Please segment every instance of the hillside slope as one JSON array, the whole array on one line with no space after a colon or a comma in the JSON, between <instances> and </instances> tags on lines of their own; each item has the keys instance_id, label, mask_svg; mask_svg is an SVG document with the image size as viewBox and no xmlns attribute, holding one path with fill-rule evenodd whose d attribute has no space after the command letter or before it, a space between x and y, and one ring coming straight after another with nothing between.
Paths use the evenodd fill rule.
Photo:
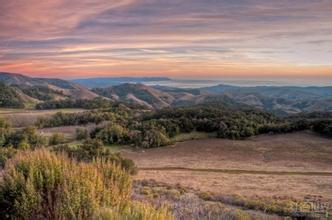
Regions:
<instances>
[{"instance_id":1,"label":"hillside slope","mask_svg":"<svg viewBox=\"0 0 332 220\"><path fill-rule=\"evenodd\" d=\"M322 111L332 111L332 87L305 87L283 86L278 87L270 86L245 87L241 87L225 85L219 85L215 86L199 89L202 93L214 95L227 95L236 101L280 114L287 114L303 112Z\"/></svg>"},{"instance_id":2,"label":"hillside slope","mask_svg":"<svg viewBox=\"0 0 332 220\"><path fill-rule=\"evenodd\" d=\"M158 109L170 106L174 102L175 98L170 94L166 92L163 92L152 87L141 84L134 84L127 83L107 88L101 88L93 89L92 91L98 94L113 100L132 103L143 105L149 108L156 108Z\"/></svg>"},{"instance_id":3,"label":"hillside slope","mask_svg":"<svg viewBox=\"0 0 332 220\"><path fill-rule=\"evenodd\" d=\"M161 86L148 86L141 84L132 84L128 83L106 88L97 88L92 90L99 95L115 100L143 105L152 108L160 109L165 107L174 106L188 106L200 104L209 104L216 103L224 105L233 106L246 105L269 111L281 115L285 115L303 112L312 112L317 111L332 112L332 87L275 87L271 86L249 87L241 87L225 85L221 85L197 89L191 89L173 88Z\"/></svg>"},{"instance_id":4,"label":"hillside slope","mask_svg":"<svg viewBox=\"0 0 332 220\"><path fill-rule=\"evenodd\" d=\"M80 85L64 80L59 79L43 78L34 78L26 76L20 74L0 72L0 82L15 91L15 96L20 98L20 102L23 102L26 106L28 102L29 103L36 103L41 101L58 100L69 98L74 99L92 99L99 96L88 89Z\"/></svg>"}]
</instances>

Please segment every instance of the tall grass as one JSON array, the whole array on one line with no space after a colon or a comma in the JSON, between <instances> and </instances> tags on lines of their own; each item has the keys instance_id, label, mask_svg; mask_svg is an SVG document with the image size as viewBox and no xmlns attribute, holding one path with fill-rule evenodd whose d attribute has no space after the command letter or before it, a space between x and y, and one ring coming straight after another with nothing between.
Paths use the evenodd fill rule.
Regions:
<instances>
[{"instance_id":1,"label":"tall grass","mask_svg":"<svg viewBox=\"0 0 332 220\"><path fill-rule=\"evenodd\" d=\"M60 154L56 154L44 149L38 149L33 151L29 150L20 152L6 162L3 172L3 176L0 182L0 219L26 219L75 220L94 219L115 220L119 219L148 220L166 220L173 219L172 214L165 208L156 209L149 205L131 201L131 194L132 182L128 173L118 165L109 161L97 158L92 162L78 162L67 157L64 153Z\"/></svg>"},{"instance_id":2,"label":"tall grass","mask_svg":"<svg viewBox=\"0 0 332 220\"><path fill-rule=\"evenodd\" d=\"M0 216L12 219L89 219L100 209L104 207L115 207L128 202L131 192L131 182L130 178L126 172L111 163L99 160L92 163L79 163L69 159L64 155L56 155L46 150L40 149L41 150L21 152L6 163L3 179L0 183Z\"/></svg>"},{"instance_id":3,"label":"tall grass","mask_svg":"<svg viewBox=\"0 0 332 220\"><path fill-rule=\"evenodd\" d=\"M131 202L122 207L110 208L101 209L95 216L94 219L97 220L152 220L170 220L174 219L173 215L167 208L163 207L160 208L156 210L151 205L138 202Z\"/></svg>"}]
</instances>

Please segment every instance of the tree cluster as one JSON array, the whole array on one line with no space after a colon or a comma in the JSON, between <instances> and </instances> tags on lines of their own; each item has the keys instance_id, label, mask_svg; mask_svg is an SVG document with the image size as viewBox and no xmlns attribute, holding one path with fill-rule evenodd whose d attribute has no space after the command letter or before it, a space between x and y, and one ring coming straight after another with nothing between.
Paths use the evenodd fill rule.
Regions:
<instances>
[{"instance_id":1,"label":"tree cluster","mask_svg":"<svg viewBox=\"0 0 332 220\"><path fill-rule=\"evenodd\" d=\"M11 147L19 149L26 149L35 148L43 146L46 142L45 138L38 134L37 129L34 127L26 127L22 129L16 129L18 130L11 129L10 125L5 121L2 119L0 119L0 147Z\"/></svg>"},{"instance_id":2,"label":"tree cluster","mask_svg":"<svg viewBox=\"0 0 332 220\"><path fill-rule=\"evenodd\" d=\"M35 108L39 110L52 109L76 108L91 109L109 108L114 105L114 103L106 99L99 97L90 100L88 99L73 99L55 100L51 100L47 101L37 104Z\"/></svg>"}]
</instances>

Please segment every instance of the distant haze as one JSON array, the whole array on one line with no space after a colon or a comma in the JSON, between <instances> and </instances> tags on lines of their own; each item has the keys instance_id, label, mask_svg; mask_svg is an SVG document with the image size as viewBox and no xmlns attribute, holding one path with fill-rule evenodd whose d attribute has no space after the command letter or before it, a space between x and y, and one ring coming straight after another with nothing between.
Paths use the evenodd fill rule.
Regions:
<instances>
[{"instance_id":1,"label":"distant haze","mask_svg":"<svg viewBox=\"0 0 332 220\"><path fill-rule=\"evenodd\" d=\"M207 87L221 84L239 86L250 86L248 87L255 86L332 86L332 78L320 78L322 77L314 78L288 78L282 77L276 78L278 77L270 78L260 78L256 77L246 78L233 77L235 78L227 77L229 78L171 78L171 80L165 81L152 81L144 83L147 85L157 85L173 87L184 88L196 88Z\"/></svg>"},{"instance_id":2,"label":"distant haze","mask_svg":"<svg viewBox=\"0 0 332 220\"><path fill-rule=\"evenodd\" d=\"M96 87L106 87L115 85L119 85L123 83L140 83L151 86L157 85L170 87L183 88L199 88L212 86L221 84L245 87L260 86L328 86L332 86L332 77L264 77L229 77L207 78L199 77L201 78L193 77L174 77L172 78L162 77L110 77L108 78L94 78L80 79L72 80L75 82L91 88Z\"/></svg>"}]
</instances>

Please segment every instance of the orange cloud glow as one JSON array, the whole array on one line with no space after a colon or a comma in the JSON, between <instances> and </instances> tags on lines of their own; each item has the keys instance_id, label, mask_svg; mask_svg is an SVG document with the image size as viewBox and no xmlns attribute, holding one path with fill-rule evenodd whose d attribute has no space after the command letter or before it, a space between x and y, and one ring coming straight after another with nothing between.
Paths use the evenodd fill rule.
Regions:
<instances>
[{"instance_id":1,"label":"orange cloud glow","mask_svg":"<svg viewBox=\"0 0 332 220\"><path fill-rule=\"evenodd\" d=\"M72 78L94 76L215 76L322 76L332 77L332 2L328 0L313 1L263 0L216 1L186 0L165 1L153 0L52 0L48 1L26 0L18 0L14 1L0 0L0 71L24 73L34 76Z\"/></svg>"}]
</instances>

